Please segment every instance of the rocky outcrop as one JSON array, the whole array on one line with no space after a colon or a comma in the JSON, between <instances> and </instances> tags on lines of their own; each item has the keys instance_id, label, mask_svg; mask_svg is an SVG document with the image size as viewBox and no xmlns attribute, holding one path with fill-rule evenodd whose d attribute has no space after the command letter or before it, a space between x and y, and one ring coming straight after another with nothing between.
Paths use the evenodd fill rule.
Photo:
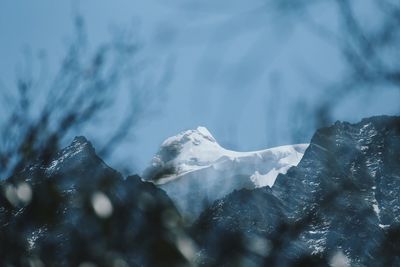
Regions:
<instances>
[{"instance_id":1,"label":"rocky outcrop","mask_svg":"<svg viewBox=\"0 0 400 267\"><path fill-rule=\"evenodd\" d=\"M179 226L180 216L167 195L151 183L143 182L139 176L131 176L125 179L119 173L108 166L97 156L93 147L85 138L79 137L74 139L71 145L62 150L46 164L39 160L34 164L25 168L22 172L1 182L0 203L0 266L79 266L83 263L99 266L168 266L182 264L187 260L176 245L176 241L184 234Z\"/></svg>"},{"instance_id":2,"label":"rocky outcrop","mask_svg":"<svg viewBox=\"0 0 400 267\"><path fill-rule=\"evenodd\" d=\"M237 191L218 201L203 213L193 228L203 246L203 254L198 261L208 264L218 262L222 255L221 251L212 240L225 238L228 234L241 236L242 240L262 240L266 245L261 256L246 245L232 248L231 253L241 253L258 265L265 264L272 266L290 266L304 262L309 262L306 266L325 265L339 259L346 266L395 266L400 265L399 251L400 245L394 236L399 237L400 208L400 118L383 116L366 119L356 124L338 122L331 126L317 131L298 166L292 168L284 175L279 175L272 189L264 188Z\"/></svg>"}]
</instances>

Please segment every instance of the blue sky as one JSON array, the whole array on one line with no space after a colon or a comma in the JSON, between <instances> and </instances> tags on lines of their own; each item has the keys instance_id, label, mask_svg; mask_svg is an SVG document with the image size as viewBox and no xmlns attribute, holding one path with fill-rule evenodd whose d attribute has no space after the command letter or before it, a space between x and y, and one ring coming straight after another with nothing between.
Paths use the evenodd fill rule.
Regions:
<instances>
[{"instance_id":1,"label":"blue sky","mask_svg":"<svg viewBox=\"0 0 400 267\"><path fill-rule=\"evenodd\" d=\"M260 0L238 1L172 1L167 4L160 0L133 1L127 0L104 1L100 0L64 1L42 0L33 1L21 0L3 0L0 4L0 80L7 90L12 90L16 72L28 50L34 59L45 54L50 74L56 70L73 32L73 15L79 13L84 17L91 47L110 39L113 29L120 27L137 29L140 40L143 44L142 56L150 61L150 72L158 71L157 66L172 58L172 80L163 90L166 96L154 112L143 120L137 128L133 137L116 152L115 158L111 160L113 165L122 160L131 172L139 172L144 168L165 138L186 129L194 128L199 125L206 126L223 146L241 151L261 149L293 142L293 123L293 114L303 111L296 109L299 102L311 106L319 101L325 93L323 84L340 79L343 67L340 55L335 46L312 32L300 21L280 17L273 12ZM335 119L355 121L367 116L382 114L396 114L399 92L392 90L384 90L366 95L350 94L334 112ZM315 20L334 29L336 24L334 11L326 7L321 7L315 11ZM295 141L308 142L315 129L308 129L299 135ZM120 112L116 106L116 113Z\"/></svg>"}]
</instances>

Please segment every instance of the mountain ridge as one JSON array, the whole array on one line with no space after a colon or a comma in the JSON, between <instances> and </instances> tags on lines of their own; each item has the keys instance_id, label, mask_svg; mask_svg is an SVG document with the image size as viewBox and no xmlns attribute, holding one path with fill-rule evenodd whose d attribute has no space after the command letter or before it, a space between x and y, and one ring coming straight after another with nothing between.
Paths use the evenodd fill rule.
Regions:
<instances>
[{"instance_id":1,"label":"mountain ridge","mask_svg":"<svg viewBox=\"0 0 400 267\"><path fill-rule=\"evenodd\" d=\"M153 183L145 182L137 175L132 175L125 178L118 172L110 167L95 153L95 149L85 137L76 137L69 146L61 150L48 160L44 161L40 159L17 174L0 182L0 235L0 266L82 266L86 263L97 266L167 266L184 264L187 260L175 243L184 233L184 229L180 227L180 216L173 203L164 191L160 190ZM168 251L167 255L160 250L159 246Z\"/></svg>"},{"instance_id":2,"label":"mountain ridge","mask_svg":"<svg viewBox=\"0 0 400 267\"><path fill-rule=\"evenodd\" d=\"M206 207L214 201L223 197L237 189L245 188L249 189L273 185L278 174L285 173L291 167L297 165L308 145L304 144L283 146L262 150L247 152L238 152L223 148L206 128L201 126L194 130L188 130L166 139L162 144L159 151L154 157L150 165L143 173L144 179L152 182L165 191L174 202L183 216L191 223L202 211Z\"/></svg>"},{"instance_id":3,"label":"mountain ridge","mask_svg":"<svg viewBox=\"0 0 400 267\"><path fill-rule=\"evenodd\" d=\"M193 224L183 220L175 203L158 184L146 181L135 175L125 178L96 155L94 147L84 137L78 137L48 161L39 160L14 176L0 182L0 265L29 266L42 263L48 266L79 266L86 263L98 266L235 266L332 266L396 266L400 265L400 132L400 117L383 116L364 119L358 123L337 122L331 126L319 129L314 135L300 162L277 176L273 186L255 187L248 175L232 176L243 183L220 198L204 203L204 209ZM207 181L207 167L195 171L203 183ZM202 128L200 133L209 142L215 142ZM227 166L231 167L247 161L231 161ZM220 183L216 190L224 189L225 183ZM170 145L175 139L169 139Z\"/></svg>"},{"instance_id":4,"label":"mountain ridge","mask_svg":"<svg viewBox=\"0 0 400 267\"><path fill-rule=\"evenodd\" d=\"M270 250L267 256L262 258L250 254L258 265L276 265L279 258L279 266L291 266L298 263L308 257L309 266L327 266L326 259L331 259L338 255L347 262L346 266L396 266L400 264L400 259L394 251L400 246L391 235L397 236L400 219L400 204L399 200L400 184L400 132L400 117L381 116L365 119L358 123L337 122L332 126L319 129L312 138L310 145L299 164L291 169L285 174L278 175L276 182L270 190L259 188L252 190L239 190L216 202L202 214L193 227L204 250L204 255L210 256L199 260L208 265L221 258L220 249L208 240L222 239L229 234L250 238L261 238L270 244ZM239 249L234 247L230 253L238 253ZM389 248L382 248L390 242Z\"/></svg>"}]
</instances>

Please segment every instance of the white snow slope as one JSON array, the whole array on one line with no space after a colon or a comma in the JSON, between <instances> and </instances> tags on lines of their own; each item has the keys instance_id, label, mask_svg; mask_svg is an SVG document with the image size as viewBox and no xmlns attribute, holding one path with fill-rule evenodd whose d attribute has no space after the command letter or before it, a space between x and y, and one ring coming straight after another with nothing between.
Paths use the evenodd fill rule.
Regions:
<instances>
[{"instance_id":1,"label":"white snow slope","mask_svg":"<svg viewBox=\"0 0 400 267\"><path fill-rule=\"evenodd\" d=\"M204 127L199 127L195 130L190 130L183 132L164 141L159 151L154 157L149 167L143 173L144 179L152 182L165 190L187 221L195 220L205 207L218 199L222 198L233 191L244 188L251 189L266 186L273 186L278 173L285 173L289 168L298 164L309 144L290 145L252 152L238 152L225 149L220 146L208 130Z\"/></svg>"}]
</instances>

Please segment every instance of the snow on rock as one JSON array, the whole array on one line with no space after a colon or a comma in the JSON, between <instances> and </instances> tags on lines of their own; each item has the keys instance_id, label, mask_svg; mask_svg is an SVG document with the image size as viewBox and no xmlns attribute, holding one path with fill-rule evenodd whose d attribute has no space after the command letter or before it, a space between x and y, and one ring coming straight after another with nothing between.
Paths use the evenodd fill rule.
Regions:
<instances>
[{"instance_id":1,"label":"snow on rock","mask_svg":"<svg viewBox=\"0 0 400 267\"><path fill-rule=\"evenodd\" d=\"M204 207L236 190L244 188L249 189L266 186L272 187L279 173L286 173L289 168L298 164L309 144L290 145L252 152L239 152L228 150L220 146L208 130L204 127L199 127L194 130L189 130L167 139L163 142L159 151L154 157L150 165L143 173L144 179L152 182L164 189L187 220L192 221L200 214Z\"/></svg>"},{"instance_id":2,"label":"snow on rock","mask_svg":"<svg viewBox=\"0 0 400 267\"><path fill-rule=\"evenodd\" d=\"M86 138L82 136L77 136L79 137L75 137L71 145L65 148L59 152L54 160L50 162L46 169L46 173L47 175L51 175L55 172L60 170L61 166L63 166L64 162L69 159L73 159L75 157L80 154L84 154L85 150L92 149L91 145L87 140Z\"/></svg>"}]
</instances>

